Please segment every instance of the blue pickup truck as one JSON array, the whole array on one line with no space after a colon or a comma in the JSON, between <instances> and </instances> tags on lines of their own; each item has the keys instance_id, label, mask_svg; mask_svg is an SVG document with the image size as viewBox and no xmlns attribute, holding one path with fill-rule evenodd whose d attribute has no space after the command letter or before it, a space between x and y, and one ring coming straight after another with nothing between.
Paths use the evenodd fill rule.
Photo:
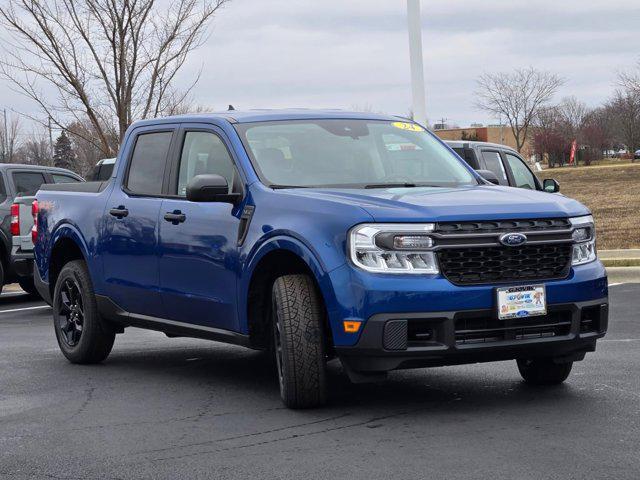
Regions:
<instances>
[{"instance_id":1,"label":"blue pickup truck","mask_svg":"<svg viewBox=\"0 0 640 480\"><path fill-rule=\"evenodd\" d=\"M34 229L37 289L52 304L55 333L62 353L73 363L96 363L107 359L117 335L130 325L160 331L169 336L199 337L263 350L273 357L283 403L292 408L319 406L327 400L327 362L338 359L352 382L382 379L390 370L515 359L524 381L539 385L560 384L606 332L608 317L608 289L605 269L596 256L594 219L582 204L558 194L493 185L429 132L411 121L390 116L329 111L238 111L135 122L127 132L111 178L107 181L43 186L37 194Z\"/></svg>"}]
</instances>

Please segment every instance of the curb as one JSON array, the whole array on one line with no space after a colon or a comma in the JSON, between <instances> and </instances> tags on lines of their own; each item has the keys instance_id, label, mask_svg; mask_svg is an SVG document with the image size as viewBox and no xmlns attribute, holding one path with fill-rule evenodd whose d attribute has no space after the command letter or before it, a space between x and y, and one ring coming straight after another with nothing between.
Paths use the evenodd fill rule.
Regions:
<instances>
[{"instance_id":1,"label":"curb","mask_svg":"<svg viewBox=\"0 0 640 480\"><path fill-rule=\"evenodd\" d=\"M600 258L601 262L603 263L605 267L640 267L640 258L611 258L613 259Z\"/></svg>"},{"instance_id":2,"label":"curb","mask_svg":"<svg viewBox=\"0 0 640 480\"><path fill-rule=\"evenodd\" d=\"M609 283L640 283L640 266L636 267L609 267L606 269Z\"/></svg>"},{"instance_id":3,"label":"curb","mask_svg":"<svg viewBox=\"0 0 640 480\"><path fill-rule=\"evenodd\" d=\"M614 250L598 250L598 257L606 267L633 267L640 266L640 249L616 249Z\"/></svg>"}]
</instances>

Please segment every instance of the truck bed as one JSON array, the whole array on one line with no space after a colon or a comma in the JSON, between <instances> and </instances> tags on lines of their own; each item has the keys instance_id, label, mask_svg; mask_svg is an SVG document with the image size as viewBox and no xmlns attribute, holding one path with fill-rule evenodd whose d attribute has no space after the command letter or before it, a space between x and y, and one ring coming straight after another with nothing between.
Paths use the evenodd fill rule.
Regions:
<instances>
[{"instance_id":1,"label":"truck bed","mask_svg":"<svg viewBox=\"0 0 640 480\"><path fill-rule=\"evenodd\" d=\"M40 191L58 191L73 192L96 193L103 191L109 183L109 181L96 181L92 182L63 183L55 184L43 184L40 189Z\"/></svg>"}]
</instances>

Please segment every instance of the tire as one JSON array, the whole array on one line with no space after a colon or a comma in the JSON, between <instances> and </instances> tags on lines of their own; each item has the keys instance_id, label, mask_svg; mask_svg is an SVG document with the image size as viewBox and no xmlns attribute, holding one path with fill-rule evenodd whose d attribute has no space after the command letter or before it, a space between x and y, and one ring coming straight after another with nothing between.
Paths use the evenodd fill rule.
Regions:
<instances>
[{"instance_id":1,"label":"tire","mask_svg":"<svg viewBox=\"0 0 640 480\"><path fill-rule=\"evenodd\" d=\"M33 278L23 278L18 280L18 282L20 286L24 291L30 295L39 295L36 288L35 287L34 283Z\"/></svg>"},{"instance_id":2,"label":"tire","mask_svg":"<svg viewBox=\"0 0 640 480\"><path fill-rule=\"evenodd\" d=\"M273 344L282 401L288 407L293 409L318 407L326 403L327 394L323 320L323 306L313 281L308 275L284 275L275 281L272 292L272 316Z\"/></svg>"},{"instance_id":3,"label":"tire","mask_svg":"<svg viewBox=\"0 0 640 480\"><path fill-rule=\"evenodd\" d=\"M0 259L0 293L2 292L4 284L5 276L5 270L3 262Z\"/></svg>"},{"instance_id":4,"label":"tire","mask_svg":"<svg viewBox=\"0 0 640 480\"><path fill-rule=\"evenodd\" d=\"M71 363L82 364L92 364L101 362L106 359L112 348L115 338L115 330L100 317L98 312L91 280L85 262L80 260L76 260L66 264L60 273L56 282L53 299L53 310L54 328L59 347L63 354Z\"/></svg>"},{"instance_id":5,"label":"tire","mask_svg":"<svg viewBox=\"0 0 640 480\"><path fill-rule=\"evenodd\" d=\"M568 377L572 368L573 362L561 363L555 363L552 358L542 358L544 359L521 360L517 360L518 369L525 382L532 385L558 385L564 382Z\"/></svg>"}]
</instances>

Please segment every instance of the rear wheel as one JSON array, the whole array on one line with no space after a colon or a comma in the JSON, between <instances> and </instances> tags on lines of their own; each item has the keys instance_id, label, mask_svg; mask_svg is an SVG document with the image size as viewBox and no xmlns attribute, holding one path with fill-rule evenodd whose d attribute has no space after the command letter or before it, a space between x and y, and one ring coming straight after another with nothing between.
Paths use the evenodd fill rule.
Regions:
<instances>
[{"instance_id":1,"label":"rear wheel","mask_svg":"<svg viewBox=\"0 0 640 480\"><path fill-rule=\"evenodd\" d=\"M534 385L557 385L563 383L568 377L572 368L573 362L561 363L555 363L552 358L544 358L541 359L517 360L518 369L525 382Z\"/></svg>"},{"instance_id":2,"label":"rear wheel","mask_svg":"<svg viewBox=\"0 0 640 480\"><path fill-rule=\"evenodd\" d=\"M85 263L79 259L68 263L64 266L57 279L54 292L53 305L54 328L59 346L62 352L71 363L85 364L98 363L106 359L112 348L115 337L115 330L100 317L98 312L91 280Z\"/></svg>"},{"instance_id":3,"label":"rear wheel","mask_svg":"<svg viewBox=\"0 0 640 480\"><path fill-rule=\"evenodd\" d=\"M4 285L5 273L5 271L3 261L0 260L0 292L1 294Z\"/></svg>"},{"instance_id":4,"label":"rear wheel","mask_svg":"<svg viewBox=\"0 0 640 480\"><path fill-rule=\"evenodd\" d=\"M323 325L323 309L321 301L312 279L306 275L284 275L275 281L272 294L272 313L273 339L281 397L285 405L290 408L309 408L323 405L326 401L326 367Z\"/></svg>"}]
</instances>

